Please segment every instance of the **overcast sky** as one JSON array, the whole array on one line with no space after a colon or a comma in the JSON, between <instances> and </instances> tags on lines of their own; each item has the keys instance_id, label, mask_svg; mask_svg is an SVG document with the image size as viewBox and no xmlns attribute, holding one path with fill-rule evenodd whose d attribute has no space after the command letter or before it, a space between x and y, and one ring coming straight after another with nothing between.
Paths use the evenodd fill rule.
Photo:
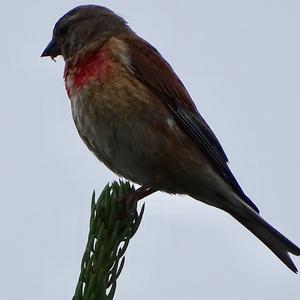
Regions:
<instances>
[{"instance_id":1,"label":"overcast sky","mask_svg":"<svg viewBox=\"0 0 300 300\"><path fill-rule=\"evenodd\" d=\"M265 218L294 242L300 245L300 198L299 194L300 144L299 138L300 58L300 1L252 0L204 1L137 0L133 1L102 1L98 3L109 7L124 17L135 31L155 46L172 65L188 89L202 114L217 135L231 161L230 166L245 191L257 205ZM60 16L75 6L90 2L61 0L43 1L6 1L1 4L0 35L1 72L0 123L1 136L0 159L0 234L1 238L0 271L1 298L6 300L17 299L50 300L71 299L78 279L81 259L87 237L92 189L100 192L106 183L117 178L89 152L79 137L71 117L70 104L65 92L62 76L64 64L61 58L55 63L48 59L41 59L40 55L50 39L53 26ZM118 282L116 300L128 299L137 300L252 299L295 300L300 298L300 277L291 272L258 240L227 214L188 198L158 193L146 199L146 209L143 221L127 252L125 268ZM295 263L300 269L300 258L293 257Z\"/></svg>"}]
</instances>

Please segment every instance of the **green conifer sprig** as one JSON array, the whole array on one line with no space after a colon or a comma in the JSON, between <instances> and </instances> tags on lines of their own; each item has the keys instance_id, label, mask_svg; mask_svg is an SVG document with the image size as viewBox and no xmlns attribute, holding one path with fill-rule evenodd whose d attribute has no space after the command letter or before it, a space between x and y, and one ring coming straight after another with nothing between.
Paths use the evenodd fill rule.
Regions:
<instances>
[{"instance_id":1,"label":"green conifer sprig","mask_svg":"<svg viewBox=\"0 0 300 300\"><path fill-rule=\"evenodd\" d=\"M97 200L95 202L95 192L93 192L92 199L90 224L90 228L87 245L82 260L81 267L81 271L73 300L109 300L113 299L115 293L117 281L125 262L125 252L131 239L136 232L140 224L144 210L144 203L138 214L137 205L135 201L133 207L128 208L125 201L121 199L127 195L132 195L135 190L133 186L129 182L119 181L106 186Z\"/></svg>"}]
</instances>

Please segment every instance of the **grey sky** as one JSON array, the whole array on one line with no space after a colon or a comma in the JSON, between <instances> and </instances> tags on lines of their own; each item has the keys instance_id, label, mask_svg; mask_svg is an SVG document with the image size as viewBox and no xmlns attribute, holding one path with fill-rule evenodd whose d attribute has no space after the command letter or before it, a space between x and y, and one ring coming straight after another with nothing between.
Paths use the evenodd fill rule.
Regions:
<instances>
[{"instance_id":1,"label":"grey sky","mask_svg":"<svg viewBox=\"0 0 300 300\"><path fill-rule=\"evenodd\" d=\"M300 52L300 2L275 0L223 1L146 1L102 1L98 4L107 6L122 15L136 32L155 45L172 65L190 92L200 111L216 133L230 159L230 166L243 188L257 205L266 219L294 242L300 245L300 201L299 192L300 144L299 140ZM1 142L0 158L1 200L0 205L1 267L0 278L2 299L41 299L50 300L71 299L78 277L81 258L87 235L91 193L94 188L98 193L107 182L117 178L94 158L79 138L71 117L70 106L64 89L62 58L56 63L39 57L51 37L52 27L59 17L74 6L90 2L52 0L43 2L30 0L3 3L0 23L1 45L1 68L0 77L2 89L0 114ZM197 299L300 299L300 277L291 272L259 241L228 215L187 197L179 197L158 193L147 199L145 215L141 227L128 249L126 264L118 285L116 299L168 300ZM293 258L300 270L300 258Z\"/></svg>"}]
</instances>

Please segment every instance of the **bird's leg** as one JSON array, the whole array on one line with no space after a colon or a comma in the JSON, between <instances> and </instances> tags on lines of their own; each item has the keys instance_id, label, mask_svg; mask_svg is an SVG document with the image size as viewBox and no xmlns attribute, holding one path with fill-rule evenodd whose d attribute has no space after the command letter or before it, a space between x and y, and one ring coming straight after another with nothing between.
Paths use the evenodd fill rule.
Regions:
<instances>
[{"instance_id":1,"label":"bird's leg","mask_svg":"<svg viewBox=\"0 0 300 300\"><path fill-rule=\"evenodd\" d=\"M154 187L154 181L152 181L147 184L143 185L136 190L132 192L126 194L121 197L120 197L119 201L124 203L125 206L128 213L131 214L136 206L138 201L151 194L157 191Z\"/></svg>"},{"instance_id":2,"label":"bird's leg","mask_svg":"<svg viewBox=\"0 0 300 300\"><path fill-rule=\"evenodd\" d=\"M148 196L153 193L156 192L156 189L154 189L152 184L147 184L142 186L132 193L135 199L135 201L138 201L147 196Z\"/></svg>"}]
</instances>

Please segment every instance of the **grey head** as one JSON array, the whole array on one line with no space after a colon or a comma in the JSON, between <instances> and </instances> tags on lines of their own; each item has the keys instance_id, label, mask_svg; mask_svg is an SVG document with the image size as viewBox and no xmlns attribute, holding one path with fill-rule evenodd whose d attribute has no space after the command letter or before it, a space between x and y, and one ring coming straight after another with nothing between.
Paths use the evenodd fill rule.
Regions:
<instances>
[{"instance_id":1,"label":"grey head","mask_svg":"<svg viewBox=\"0 0 300 300\"><path fill-rule=\"evenodd\" d=\"M101 45L110 37L129 30L126 21L109 9L102 6L94 5L82 5L73 9L68 12L58 20L54 27L52 39L41 55L42 57L49 56L53 58L59 55L63 56L65 60L73 57L79 51Z\"/></svg>"}]
</instances>

